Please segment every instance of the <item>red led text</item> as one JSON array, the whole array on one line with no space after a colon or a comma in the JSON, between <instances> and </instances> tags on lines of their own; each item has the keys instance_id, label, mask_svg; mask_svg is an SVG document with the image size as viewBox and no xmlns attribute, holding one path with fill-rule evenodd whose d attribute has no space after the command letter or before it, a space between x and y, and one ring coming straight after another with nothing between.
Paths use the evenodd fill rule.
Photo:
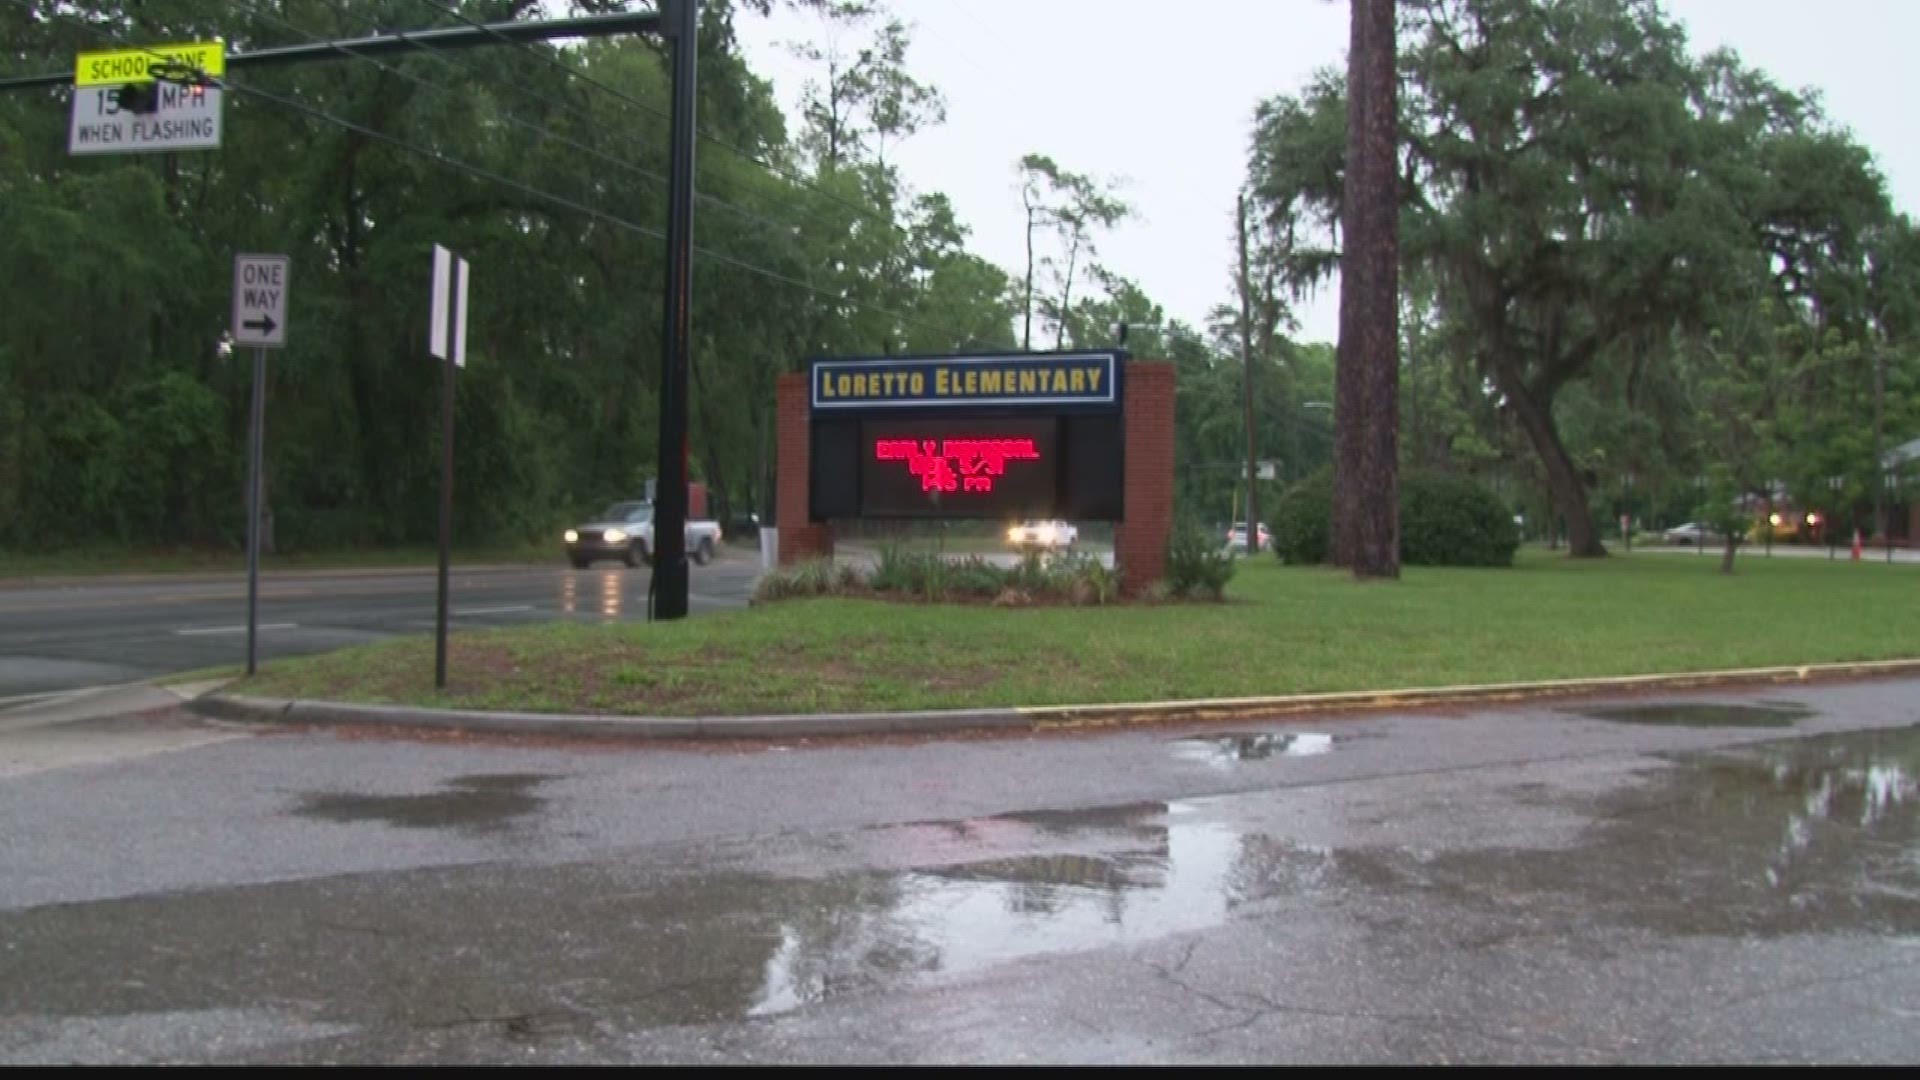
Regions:
<instances>
[{"instance_id":1,"label":"red led text","mask_svg":"<svg viewBox=\"0 0 1920 1080\"><path fill-rule=\"evenodd\" d=\"M992 492L995 477L1004 476L1009 461L1039 460L1041 456L1032 438L955 438L942 440L926 439L877 439L875 445L875 458L882 461L905 461L912 475L920 479L923 492Z\"/></svg>"}]
</instances>

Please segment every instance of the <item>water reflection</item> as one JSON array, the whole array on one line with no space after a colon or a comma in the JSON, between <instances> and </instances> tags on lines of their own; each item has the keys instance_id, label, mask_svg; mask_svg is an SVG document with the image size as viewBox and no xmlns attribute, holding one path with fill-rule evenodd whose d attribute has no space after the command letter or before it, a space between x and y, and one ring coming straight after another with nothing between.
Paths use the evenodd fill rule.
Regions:
<instances>
[{"instance_id":1,"label":"water reflection","mask_svg":"<svg viewBox=\"0 0 1920 1080\"><path fill-rule=\"evenodd\" d=\"M1920 815L1920 730L1809 738L1732 753L1687 755L1651 780L1598 797L1591 828L1571 847L1486 846L1439 852L1373 844L1340 849L1309 845L1247 827L1248 796L1236 796L895 826L862 835L867 864L900 869L859 872L797 886L806 894L776 906L749 1012L764 1015L920 974L966 972L1013 960L1134 943L1218 925L1252 902L1364 888L1486 906L1488 916L1503 924L1524 913L1577 912L1581 921L1619 921L1672 933L1770 933L1854 927L1920 932Z\"/></svg>"},{"instance_id":2,"label":"water reflection","mask_svg":"<svg viewBox=\"0 0 1920 1080\"><path fill-rule=\"evenodd\" d=\"M584 597L581 582L583 575L577 572L563 575L560 581L559 610L562 615L572 615L585 611L596 613L604 619L619 619L624 612L626 576L618 571L605 571L598 574L597 597L590 595Z\"/></svg>"},{"instance_id":3,"label":"water reflection","mask_svg":"<svg viewBox=\"0 0 1920 1080\"><path fill-rule=\"evenodd\" d=\"M1036 955L1083 950L1158 937L1219 924L1241 903L1299 885L1324 871L1332 852L1247 836L1184 805L1151 803L1095 810L1008 815L969 822L903 826L878 832L881 847L901 856L952 854L957 846L1006 850L1002 856L928 865L888 875L862 875L861 903L811 911L783 920L749 1012L756 1015L779 1012L902 973L963 972Z\"/></svg>"},{"instance_id":4,"label":"water reflection","mask_svg":"<svg viewBox=\"0 0 1920 1080\"><path fill-rule=\"evenodd\" d=\"M1334 736L1322 733L1229 733L1177 739L1173 744L1175 755L1184 760L1220 765L1229 765L1241 761L1269 759L1276 756L1295 757L1315 756L1331 752L1334 747Z\"/></svg>"},{"instance_id":5,"label":"water reflection","mask_svg":"<svg viewBox=\"0 0 1920 1080\"><path fill-rule=\"evenodd\" d=\"M1399 867L1400 879L1443 888L1465 898L1564 895L1597 920L1607 915L1667 932L1725 934L1788 933L1849 929L1920 933L1920 793L1920 728L1903 728L1796 739L1733 751L1685 755L1647 784L1608 795L1597 806L1598 822L1582 844L1568 851L1477 851L1447 855L1414 869Z\"/></svg>"}]
</instances>

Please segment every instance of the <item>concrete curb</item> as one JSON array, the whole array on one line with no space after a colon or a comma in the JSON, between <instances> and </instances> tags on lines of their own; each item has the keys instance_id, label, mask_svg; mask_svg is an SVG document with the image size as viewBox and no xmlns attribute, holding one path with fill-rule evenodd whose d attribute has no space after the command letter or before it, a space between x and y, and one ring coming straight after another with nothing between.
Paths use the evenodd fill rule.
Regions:
<instances>
[{"instance_id":1,"label":"concrete curb","mask_svg":"<svg viewBox=\"0 0 1920 1080\"><path fill-rule=\"evenodd\" d=\"M229 721L322 726L374 726L498 734L656 739L778 738L907 733L935 734L987 729L1054 730L1187 721L1244 721L1310 713L1387 710L1446 704L1510 702L1630 691L1675 690L1810 682L1815 680L1920 675L1920 658L1696 672L1460 686L1137 703L928 711L704 717L667 717L479 711L263 698L213 693L192 700L187 707L200 715Z\"/></svg>"},{"instance_id":2,"label":"concrete curb","mask_svg":"<svg viewBox=\"0 0 1920 1080\"><path fill-rule=\"evenodd\" d=\"M203 716L234 721L323 726L384 726L429 730L553 736L676 739L754 738L932 732L1031 727L1029 720L1020 709L709 717L646 717L594 714L564 714L478 711L277 699L214 694L195 699L188 707Z\"/></svg>"}]
</instances>

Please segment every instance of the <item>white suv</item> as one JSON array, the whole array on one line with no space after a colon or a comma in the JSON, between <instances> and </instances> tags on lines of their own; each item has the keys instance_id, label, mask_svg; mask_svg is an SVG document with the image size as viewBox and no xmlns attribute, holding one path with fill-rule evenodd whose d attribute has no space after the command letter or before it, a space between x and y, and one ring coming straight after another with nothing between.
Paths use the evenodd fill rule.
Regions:
<instances>
[{"instance_id":1,"label":"white suv","mask_svg":"<svg viewBox=\"0 0 1920 1080\"><path fill-rule=\"evenodd\" d=\"M1226 541L1229 548L1243 551L1247 550L1247 527L1245 522L1234 522L1228 531ZM1257 550L1264 551L1270 549L1272 537L1268 527L1263 523L1258 526Z\"/></svg>"}]
</instances>

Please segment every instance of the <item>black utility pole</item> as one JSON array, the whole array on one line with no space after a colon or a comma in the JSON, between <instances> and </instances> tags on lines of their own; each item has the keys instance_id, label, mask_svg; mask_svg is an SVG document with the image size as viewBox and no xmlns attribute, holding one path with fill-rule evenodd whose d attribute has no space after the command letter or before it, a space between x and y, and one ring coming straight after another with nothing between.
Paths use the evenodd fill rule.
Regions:
<instances>
[{"instance_id":1,"label":"black utility pole","mask_svg":"<svg viewBox=\"0 0 1920 1080\"><path fill-rule=\"evenodd\" d=\"M686 617L689 605L689 576L684 538L688 508L687 433L695 117L697 0L662 0L662 32L672 49L670 123L669 213L664 304L658 470L654 511L652 584L654 617L667 620Z\"/></svg>"}]
</instances>

